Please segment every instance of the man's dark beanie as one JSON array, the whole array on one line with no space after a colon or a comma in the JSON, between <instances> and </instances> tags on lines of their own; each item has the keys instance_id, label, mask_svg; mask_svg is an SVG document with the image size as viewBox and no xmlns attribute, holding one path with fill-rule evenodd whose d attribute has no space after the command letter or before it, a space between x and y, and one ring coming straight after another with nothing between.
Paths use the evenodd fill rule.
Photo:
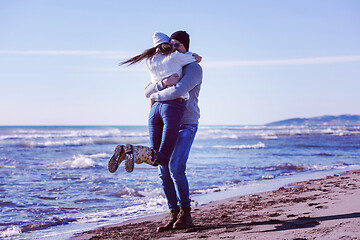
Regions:
<instances>
[{"instance_id":1,"label":"man's dark beanie","mask_svg":"<svg viewBox=\"0 0 360 240\"><path fill-rule=\"evenodd\" d=\"M175 32L171 35L170 39L175 39L179 41L179 42L183 44L187 52L188 50L189 52L189 45L190 41L189 34L185 31L176 31L178 32Z\"/></svg>"}]
</instances>

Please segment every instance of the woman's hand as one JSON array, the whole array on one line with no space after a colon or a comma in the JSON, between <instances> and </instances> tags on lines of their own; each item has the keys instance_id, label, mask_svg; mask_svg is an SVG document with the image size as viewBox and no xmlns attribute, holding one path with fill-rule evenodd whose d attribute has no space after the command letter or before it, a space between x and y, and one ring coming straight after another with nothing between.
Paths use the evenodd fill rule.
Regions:
<instances>
[{"instance_id":1,"label":"woman's hand","mask_svg":"<svg viewBox=\"0 0 360 240\"><path fill-rule=\"evenodd\" d=\"M192 54L192 55L195 59L197 63L200 63L202 59L202 57L195 53Z\"/></svg>"},{"instance_id":2,"label":"woman's hand","mask_svg":"<svg viewBox=\"0 0 360 240\"><path fill-rule=\"evenodd\" d=\"M162 81L163 86L166 87L172 86L179 82L180 78L179 80L179 75L176 73L167 78L164 78Z\"/></svg>"}]
</instances>

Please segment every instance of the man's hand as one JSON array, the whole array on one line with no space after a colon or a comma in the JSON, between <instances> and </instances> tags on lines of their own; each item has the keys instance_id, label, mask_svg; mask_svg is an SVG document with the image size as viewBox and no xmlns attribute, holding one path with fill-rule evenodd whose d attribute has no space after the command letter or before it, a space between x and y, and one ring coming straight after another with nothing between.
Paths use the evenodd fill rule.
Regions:
<instances>
[{"instance_id":1,"label":"man's hand","mask_svg":"<svg viewBox=\"0 0 360 240\"><path fill-rule=\"evenodd\" d=\"M162 81L162 83L165 88L171 86L172 86L179 82L179 75L176 73L167 78L164 78Z\"/></svg>"}]
</instances>

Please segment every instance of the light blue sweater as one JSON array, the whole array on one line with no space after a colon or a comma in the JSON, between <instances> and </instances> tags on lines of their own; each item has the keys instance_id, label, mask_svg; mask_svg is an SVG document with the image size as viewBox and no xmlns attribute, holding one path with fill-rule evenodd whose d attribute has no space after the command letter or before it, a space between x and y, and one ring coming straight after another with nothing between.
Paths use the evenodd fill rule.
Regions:
<instances>
[{"instance_id":1,"label":"light blue sweater","mask_svg":"<svg viewBox=\"0 0 360 240\"><path fill-rule=\"evenodd\" d=\"M202 82L202 77L203 75L201 66L195 62L188 65L183 68L183 76L181 80L175 85L170 87L164 88L162 85L161 81L155 83L151 83L146 87L145 92L146 97L150 98L156 101L166 101L176 99L182 96L189 91L190 98L186 103L186 107L184 115L182 120L182 124L198 124L200 116L200 110L198 104L200 90Z\"/></svg>"}]
</instances>

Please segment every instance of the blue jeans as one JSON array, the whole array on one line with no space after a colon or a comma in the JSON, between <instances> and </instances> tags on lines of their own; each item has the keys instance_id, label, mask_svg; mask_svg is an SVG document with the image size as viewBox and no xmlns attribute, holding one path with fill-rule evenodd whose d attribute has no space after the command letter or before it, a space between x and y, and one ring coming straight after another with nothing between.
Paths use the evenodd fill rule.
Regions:
<instances>
[{"instance_id":1,"label":"blue jeans","mask_svg":"<svg viewBox=\"0 0 360 240\"><path fill-rule=\"evenodd\" d=\"M174 148L178 137L181 120L183 116L185 109L185 103L178 100L172 100L168 101L160 102L155 102L152 106L149 115L149 133L151 148L157 151L157 157L156 162L160 165L167 165L169 161Z\"/></svg>"},{"instance_id":2,"label":"blue jeans","mask_svg":"<svg viewBox=\"0 0 360 240\"><path fill-rule=\"evenodd\" d=\"M168 205L170 210L178 210L179 206L186 207L190 207L189 188L188 181L185 173L186 165L191 147L193 142L198 128L198 124L183 124L180 128L179 133L176 144L168 165L159 166L159 173L161 180L164 192L167 199Z\"/></svg>"}]
</instances>

